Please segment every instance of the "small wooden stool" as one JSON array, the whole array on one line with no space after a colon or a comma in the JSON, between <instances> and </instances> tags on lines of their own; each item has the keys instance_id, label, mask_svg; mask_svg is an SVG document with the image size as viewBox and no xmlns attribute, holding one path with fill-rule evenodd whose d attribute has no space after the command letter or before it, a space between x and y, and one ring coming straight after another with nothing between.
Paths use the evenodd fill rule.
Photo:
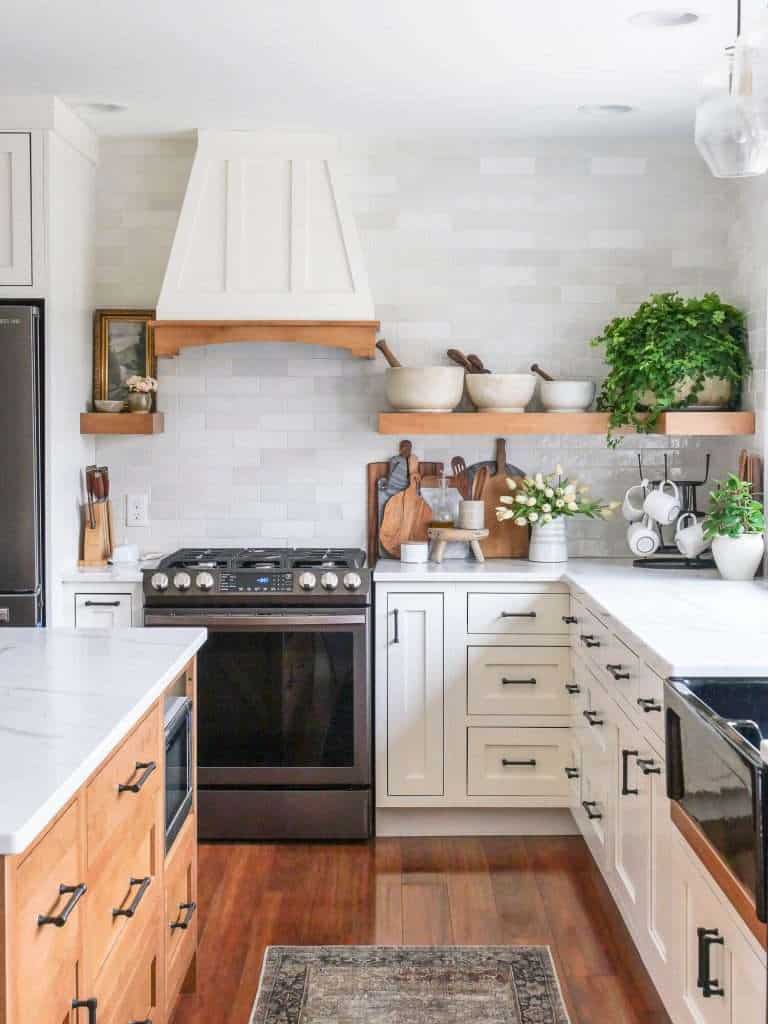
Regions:
<instances>
[{"instance_id":1,"label":"small wooden stool","mask_svg":"<svg viewBox=\"0 0 768 1024\"><path fill-rule=\"evenodd\" d=\"M446 547L449 542L468 542L476 560L482 563L485 559L479 542L489 536L489 529L466 529L446 527L442 528L428 528L427 533L432 543L430 555L431 560L437 563L442 563Z\"/></svg>"}]
</instances>

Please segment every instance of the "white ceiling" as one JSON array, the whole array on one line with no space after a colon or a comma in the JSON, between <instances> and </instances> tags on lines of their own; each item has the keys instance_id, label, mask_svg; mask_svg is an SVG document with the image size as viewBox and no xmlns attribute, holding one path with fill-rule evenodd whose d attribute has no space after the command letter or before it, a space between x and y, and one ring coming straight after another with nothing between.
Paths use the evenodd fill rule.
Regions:
<instances>
[{"instance_id":1,"label":"white ceiling","mask_svg":"<svg viewBox=\"0 0 768 1024\"><path fill-rule=\"evenodd\" d=\"M69 100L115 101L128 107L114 116L83 114L100 132L175 131L208 126L307 129L362 135L437 136L443 135L682 134L690 132L696 100L735 32L735 0L588 0L225 0L22 0L4 5L0 50L0 94L56 93ZM629 16L646 9L691 10L702 16L693 26L648 30L629 25ZM629 115L586 115L575 112L578 104L627 103L638 109ZM747 28L765 0L743 0Z\"/></svg>"}]
</instances>

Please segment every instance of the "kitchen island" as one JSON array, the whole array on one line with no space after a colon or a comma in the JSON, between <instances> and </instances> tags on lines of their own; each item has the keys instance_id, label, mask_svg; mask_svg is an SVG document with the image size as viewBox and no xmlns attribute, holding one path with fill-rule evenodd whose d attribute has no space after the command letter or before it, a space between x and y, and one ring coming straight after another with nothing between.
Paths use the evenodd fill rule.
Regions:
<instances>
[{"instance_id":1,"label":"kitchen island","mask_svg":"<svg viewBox=\"0 0 768 1024\"><path fill-rule=\"evenodd\" d=\"M196 825L195 804L169 851L165 841L165 753L164 712L166 697L190 698L195 709L196 654L207 638L205 629L127 630L104 633L57 630L8 629L0 633L0 1024L125 1021L152 1019L154 1024L165 1020L183 986L193 986L196 943Z\"/></svg>"}]
</instances>

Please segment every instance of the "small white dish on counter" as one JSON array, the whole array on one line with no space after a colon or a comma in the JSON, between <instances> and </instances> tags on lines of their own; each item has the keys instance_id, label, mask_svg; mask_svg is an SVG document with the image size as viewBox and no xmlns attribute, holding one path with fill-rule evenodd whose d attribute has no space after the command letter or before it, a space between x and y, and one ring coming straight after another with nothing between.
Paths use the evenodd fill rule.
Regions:
<instances>
[{"instance_id":1,"label":"small white dish on counter","mask_svg":"<svg viewBox=\"0 0 768 1024\"><path fill-rule=\"evenodd\" d=\"M400 561L406 564L426 564L428 560L428 555L429 547L427 541L411 541L402 543L400 549Z\"/></svg>"}]
</instances>

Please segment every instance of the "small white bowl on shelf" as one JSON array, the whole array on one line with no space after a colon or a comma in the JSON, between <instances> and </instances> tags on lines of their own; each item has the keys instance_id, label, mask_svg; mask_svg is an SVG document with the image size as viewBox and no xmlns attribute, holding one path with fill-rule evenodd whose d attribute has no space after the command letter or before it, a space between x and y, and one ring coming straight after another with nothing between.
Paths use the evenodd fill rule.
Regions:
<instances>
[{"instance_id":1,"label":"small white bowl on shelf","mask_svg":"<svg viewBox=\"0 0 768 1024\"><path fill-rule=\"evenodd\" d=\"M560 380L546 381L542 380L540 393L543 408L547 412L562 412L566 413L587 411L591 406L595 396L595 384L591 381L574 381Z\"/></svg>"},{"instance_id":2,"label":"small white bowl on shelf","mask_svg":"<svg viewBox=\"0 0 768 1024\"><path fill-rule=\"evenodd\" d=\"M480 412L522 413L535 394L537 377L529 373L474 373L466 375L466 387L471 400Z\"/></svg>"},{"instance_id":3,"label":"small white bowl on shelf","mask_svg":"<svg viewBox=\"0 0 768 1024\"><path fill-rule=\"evenodd\" d=\"M125 406L125 402L121 400L94 400L94 407L96 412L105 413L118 413L124 411Z\"/></svg>"}]
</instances>

